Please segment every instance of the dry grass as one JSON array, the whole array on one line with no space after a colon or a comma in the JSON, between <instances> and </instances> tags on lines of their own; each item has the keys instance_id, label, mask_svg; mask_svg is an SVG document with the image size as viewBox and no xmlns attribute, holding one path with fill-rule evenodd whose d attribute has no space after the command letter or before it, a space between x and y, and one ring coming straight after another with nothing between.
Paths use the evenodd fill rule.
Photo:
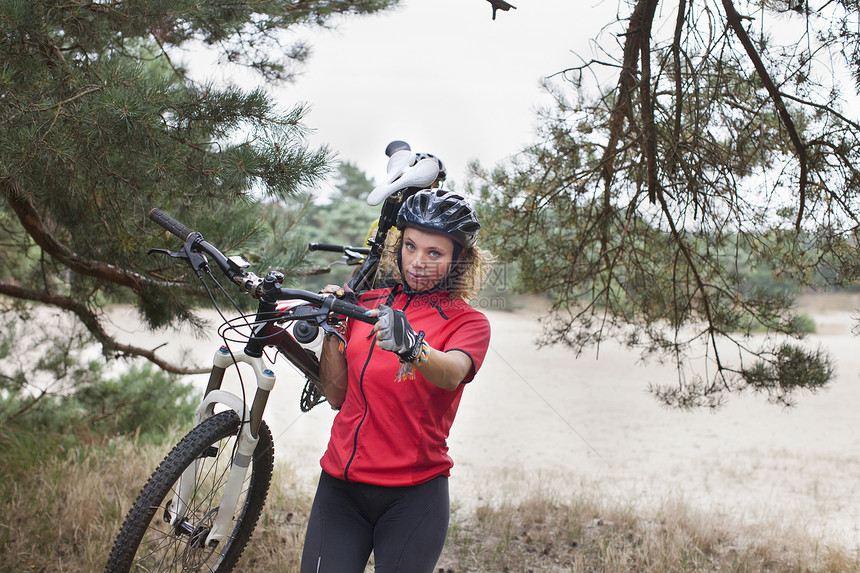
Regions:
<instances>
[{"instance_id":1,"label":"dry grass","mask_svg":"<svg viewBox=\"0 0 860 573\"><path fill-rule=\"evenodd\" d=\"M282 466L277 465L265 508L249 545L235 570L242 573L256 571L295 572L299 570L306 523L310 512L313 494L308 485L297 482L293 472Z\"/></svg>"},{"instance_id":2,"label":"dry grass","mask_svg":"<svg viewBox=\"0 0 860 573\"><path fill-rule=\"evenodd\" d=\"M28 468L22 468L0 486L0 560L9 571L62 572L92 572L101 570L122 518L148 475L164 454L164 446L141 446L130 440L118 440L98 449L76 449L61 455L46 454Z\"/></svg>"},{"instance_id":3,"label":"dry grass","mask_svg":"<svg viewBox=\"0 0 860 573\"><path fill-rule=\"evenodd\" d=\"M655 515L643 514L625 506L610 506L598 499L582 498L560 503L544 493L519 503L480 507L471 515L458 519L449 532L449 541L438 567L441 573L618 572L805 572L836 573L860 571L860 556L842 548L825 548L800 533L777 527L751 528L729 523L722 519L692 511L684 503L666 502Z\"/></svg>"},{"instance_id":4,"label":"dry grass","mask_svg":"<svg viewBox=\"0 0 860 573\"><path fill-rule=\"evenodd\" d=\"M714 516L692 511L681 501L664 502L656 512L644 512L619 503L588 497L561 499L559 495L539 492L522 502L484 505L472 510L455 509L447 544L437 570L443 573L566 572L767 572L830 573L860 571L860 558L855 551L831 547L786 527L745 527ZM7 460L0 491L0 562L4 571L100 572L119 525L142 483L165 453L165 446L143 446L132 440L117 440L98 448L80 449L62 456L44 457L28 468ZM313 485L297 482L294 472L279 466L260 524L236 571L297 571Z\"/></svg>"}]
</instances>

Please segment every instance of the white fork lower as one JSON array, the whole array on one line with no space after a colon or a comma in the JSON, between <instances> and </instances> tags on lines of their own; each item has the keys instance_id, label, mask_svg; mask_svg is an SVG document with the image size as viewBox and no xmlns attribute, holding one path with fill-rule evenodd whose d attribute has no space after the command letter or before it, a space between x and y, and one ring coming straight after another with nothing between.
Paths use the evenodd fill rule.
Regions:
<instances>
[{"instance_id":1,"label":"white fork lower","mask_svg":"<svg viewBox=\"0 0 860 573\"><path fill-rule=\"evenodd\" d=\"M249 423L243 423L238 436L236 450L214 522L205 542L205 546L214 547L229 537L233 528L233 520L252 458L258 442L258 437L252 436ZM175 527L184 519L188 509L188 502L193 496L199 464L199 459L182 473L167 515L171 526ZM216 405L221 404L235 411L241 420L250 421L250 412L242 399L231 393L221 390L213 390L204 399L198 407L195 416L196 426L214 415ZM249 357L243 353L233 357L216 352L215 365L225 367L233 363L234 359L251 365L255 372L258 388L269 392L274 386L275 378L273 373L265 368L261 358Z\"/></svg>"}]
</instances>

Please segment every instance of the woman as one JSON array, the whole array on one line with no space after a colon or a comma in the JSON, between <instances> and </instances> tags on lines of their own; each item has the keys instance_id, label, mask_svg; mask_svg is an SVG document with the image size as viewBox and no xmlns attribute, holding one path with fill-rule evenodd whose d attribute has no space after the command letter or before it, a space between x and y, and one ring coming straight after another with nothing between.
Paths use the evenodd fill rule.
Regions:
<instances>
[{"instance_id":1,"label":"woman","mask_svg":"<svg viewBox=\"0 0 860 573\"><path fill-rule=\"evenodd\" d=\"M334 337L327 338L322 349L320 373L328 402L340 410L333 423L329 445L321 461L322 473L311 513L302 558L301 572L362 573L372 550L377 572L432 573L444 545L449 517L448 476L453 463L445 443L465 386L479 370L489 345L490 327L486 317L465 302L478 293L490 256L476 246L479 224L474 212L462 196L437 189L427 189L405 200L388 243L382 262L398 281L394 287L369 291L360 295L359 304L372 309L368 314L380 318L376 325L349 320L344 333L346 348ZM343 296L343 290L330 285L323 290Z\"/></svg>"}]
</instances>

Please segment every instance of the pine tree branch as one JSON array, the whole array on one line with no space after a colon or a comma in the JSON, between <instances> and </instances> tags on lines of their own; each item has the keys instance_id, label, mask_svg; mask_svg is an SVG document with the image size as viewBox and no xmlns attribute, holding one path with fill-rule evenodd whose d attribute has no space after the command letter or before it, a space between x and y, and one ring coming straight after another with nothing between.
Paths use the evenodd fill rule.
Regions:
<instances>
[{"instance_id":1,"label":"pine tree branch","mask_svg":"<svg viewBox=\"0 0 860 573\"><path fill-rule=\"evenodd\" d=\"M95 92L103 90L105 86L94 86L87 89L83 90L68 98L59 102L43 106L38 106L31 104L31 111L38 113L54 109L61 109L65 104L70 103L80 98ZM120 82L118 85L128 84L130 82Z\"/></svg>"},{"instance_id":2,"label":"pine tree branch","mask_svg":"<svg viewBox=\"0 0 860 573\"><path fill-rule=\"evenodd\" d=\"M128 356L138 356L148 360L163 370L172 373L180 375L205 374L211 371L211 367L183 367L177 366L158 357L153 350L145 349L131 345L121 344L112 339L116 352Z\"/></svg>"},{"instance_id":3,"label":"pine tree branch","mask_svg":"<svg viewBox=\"0 0 860 573\"><path fill-rule=\"evenodd\" d=\"M8 423L15 420L18 417L22 415L34 407L45 397L49 395L48 389L42 389L37 396L32 396L29 402L27 402L19 408L10 414L4 416L3 423Z\"/></svg>"},{"instance_id":4,"label":"pine tree branch","mask_svg":"<svg viewBox=\"0 0 860 573\"><path fill-rule=\"evenodd\" d=\"M677 167L680 141L682 130L683 107L682 86L681 61L681 38L684 25L686 21L686 0L679 0L678 10L671 49L673 58L674 68L675 101L673 135L673 147L670 159L670 166L673 172Z\"/></svg>"},{"instance_id":5,"label":"pine tree branch","mask_svg":"<svg viewBox=\"0 0 860 573\"><path fill-rule=\"evenodd\" d=\"M726 14L727 22L737 36L744 48L765 88L774 104L791 141L799 160L800 167L799 184L799 201L798 212L794 228L799 232L805 208L806 192L808 180L808 159L806 146L802 142L795 126L793 120L786 107L781 93L774 83L761 58L742 24L742 18L735 8L731 0L722 0Z\"/></svg>"},{"instance_id":6,"label":"pine tree branch","mask_svg":"<svg viewBox=\"0 0 860 573\"><path fill-rule=\"evenodd\" d=\"M860 171L854 165L850 157L846 157L846 154L840 149L838 145L828 140L822 138L810 140L807 145L813 149L817 146L826 147L830 149L835 157L851 175L856 180L860 181ZM824 190L836 203L842 207L843 213L860 226L860 219L843 196L836 192L829 186L824 186Z\"/></svg>"},{"instance_id":7,"label":"pine tree branch","mask_svg":"<svg viewBox=\"0 0 860 573\"><path fill-rule=\"evenodd\" d=\"M165 47L162 40L159 36L159 34L153 33L151 37L153 38L158 46L160 51L161 57L163 57L173 72L179 77L183 77L186 75L181 72L179 67L176 66Z\"/></svg>"},{"instance_id":8,"label":"pine tree branch","mask_svg":"<svg viewBox=\"0 0 860 573\"><path fill-rule=\"evenodd\" d=\"M645 7L641 27L638 33L639 47L642 71L639 83L641 110L642 132L642 146L646 160L649 200L652 204L656 203L659 184L657 169L657 158L656 131L654 119L654 103L652 97L650 56L651 31L658 0L651 0Z\"/></svg>"},{"instance_id":9,"label":"pine tree branch","mask_svg":"<svg viewBox=\"0 0 860 573\"><path fill-rule=\"evenodd\" d=\"M120 286L126 287L139 294L145 285L162 287L175 286L168 282L155 281L141 274L120 268L113 265L91 260L80 256L58 240L45 225L40 214L36 209L31 201L18 190L16 185L13 183L5 189L7 201L26 231L41 248L59 262L79 274L105 280Z\"/></svg>"},{"instance_id":10,"label":"pine tree branch","mask_svg":"<svg viewBox=\"0 0 860 573\"><path fill-rule=\"evenodd\" d=\"M695 281L696 289L700 294L700 298L705 316L708 340L714 352L714 357L718 374L722 376L727 369L723 365L717 341L717 331L714 325L715 321L706 285L699 272L698 267L688 246L683 240L677 228L672 214L662 195L657 196L662 210L666 217L674 240L693 275ZM724 387L728 390L729 386L723 377Z\"/></svg>"},{"instance_id":11,"label":"pine tree branch","mask_svg":"<svg viewBox=\"0 0 860 573\"><path fill-rule=\"evenodd\" d=\"M838 111L830 106L806 100L784 92L780 92L783 97L794 101L802 105L813 107L836 117L843 121L856 130L860 131L860 124L848 118Z\"/></svg>"},{"instance_id":12,"label":"pine tree branch","mask_svg":"<svg viewBox=\"0 0 860 573\"><path fill-rule=\"evenodd\" d=\"M631 94L637 82L638 68L637 63L640 45L638 38L649 3L655 0L639 0L630 18L625 40L621 69L619 76L615 101L611 110L608 125L608 141L602 157L600 161L601 171L606 187L604 198L604 206L608 201L608 190L614 171L614 161L618 151L617 147L623 131L625 118L628 114L631 103Z\"/></svg>"},{"instance_id":13,"label":"pine tree branch","mask_svg":"<svg viewBox=\"0 0 860 573\"><path fill-rule=\"evenodd\" d=\"M639 0L634 8L626 33L621 69L616 90L616 97L611 108L608 123L608 140L596 169L603 180L602 207L604 220L607 221L611 210L611 191L615 168L615 159L620 151L619 146L623 133L626 119L632 123L632 94L637 84L638 66L641 44L639 38L652 5L656 6L657 0ZM609 243L608 224L602 226L601 248L605 251Z\"/></svg>"},{"instance_id":14,"label":"pine tree branch","mask_svg":"<svg viewBox=\"0 0 860 573\"><path fill-rule=\"evenodd\" d=\"M189 368L177 366L158 357L153 350L146 349L118 342L105 331L99 317L83 302L74 298L45 291L38 291L0 280L0 294L19 299L42 303L57 307L71 312L77 316L97 341L101 344L104 355L116 358L123 356L137 356L145 358L167 372L183 375L208 373L209 368Z\"/></svg>"}]
</instances>

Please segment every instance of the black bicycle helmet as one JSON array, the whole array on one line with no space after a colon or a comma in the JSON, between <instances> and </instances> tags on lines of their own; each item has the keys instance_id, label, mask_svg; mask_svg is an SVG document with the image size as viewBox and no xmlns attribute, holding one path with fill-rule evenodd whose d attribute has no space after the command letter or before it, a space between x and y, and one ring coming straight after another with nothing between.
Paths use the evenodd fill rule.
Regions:
<instances>
[{"instance_id":1,"label":"black bicycle helmet","mask_svg":"<svg viewBox=\"0 0 860 573\"><path fill-rule=\"evenodd\" d=\"M465 248L471 248L476 244L480 225L474 211L462 195L440 189L425 189L414 194L403 203L396 220L396 227L402 231L405 227L409 226L448 233L461 245Z\"/></svg>"}]
</instances>

